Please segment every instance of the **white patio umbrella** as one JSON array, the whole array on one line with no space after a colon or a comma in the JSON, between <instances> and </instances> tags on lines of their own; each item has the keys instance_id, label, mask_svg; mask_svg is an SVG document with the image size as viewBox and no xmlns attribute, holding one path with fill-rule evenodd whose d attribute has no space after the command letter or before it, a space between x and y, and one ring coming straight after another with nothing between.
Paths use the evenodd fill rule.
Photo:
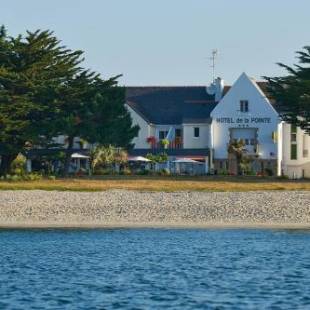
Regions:
<instances>
[{"instance_id":1,"label":"white patio umbrella","mask_svg":"<svg viewBox=\"0 0 310 310\"><path fill-rule=\"evenodd\" d=\"M176 173L182 173L182 169L184 173L187 172L191 173L189 174L194 174L194 167L196 167L204 164L204 163L188 158L179 158L172 162L175 164ZM188 171L188 168L190 168L192 169ZM180 168L183 166L183 169ZM184 168L184 167L186 167L185 171Z\"/></svg>"},{"instance_id":2,"label":"white patio umbrella","mask_svg":"<svg viewBox=\"0 0 310 310\"><path fill-rule=\"evenodd\" d=\"M88 159L91 157L78 153L73 153L71 156L71 158L78 159Z\"/></svg>"},{"instance_id":3,"label":"white patio umbrella","mask_svg":"<svg viewBox=\"0 0 310 310\"><path fill-rule=\"evenodd\" d=\"M80 171L81 167L81 162L82 160L86 160L86 164L85 169L88 170L89 170L89 161L90 157L89 156L78 153L73 153L71 156L75 163L72 168L74 172Z\"/></svg>"},{"instance_id":4,"label":"white patio umbrella","mask_svg":"<svg viewBox=\"0 0 310 310\"><path fill-rule=\"evenodd\" d=\"M196 161L192 159L188 158L178 158L180 159L176 159L176 160L172 162L175 163L182 163L197 164L203 164L202 162Z\"/></svg>"},{"instance_id":5,"label":"white patio umbrella","mask_svg":"<svg viewBox=\"0 0 310 310\"><path fill-rule=\"evenodd\" d=\"M129 157L128 159L129 161L144 162L150 162L150 160L142 156L136 156L132 157Z\"/></svg>"}]
</instances>

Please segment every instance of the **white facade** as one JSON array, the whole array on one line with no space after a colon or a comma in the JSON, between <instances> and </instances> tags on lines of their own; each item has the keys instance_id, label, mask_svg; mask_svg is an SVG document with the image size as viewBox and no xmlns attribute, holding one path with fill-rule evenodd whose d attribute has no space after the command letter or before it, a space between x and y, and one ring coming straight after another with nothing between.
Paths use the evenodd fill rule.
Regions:
<instances>
[{"instance_id":1,"label":"white facade","mask_svg":"<svg viewBox=\"0 0 310 310\"><path fill-rule=\"evenodd\" d=\"M131 116L133 125L138 125L140 129L139 128L139 133L137 137L133 139L132 143L135 145L135 148L142 149L146 148L150 148L150 146L147 142L147 138L155 135L155 129L154 125L150 124L144 119L135 111L129 106L127 104L127 108Z\"/></svg>"},{"instance_id":2,"label":"white facade","mask_svg":"<svg viewBox=\"0 0 310 310\"><path fill-rule=\"evenodd\" d=\"M228 146L231 141L241 139L246 143L247 153L257 160L268 164L272 163L277 175L286 175L292 178L310 177L310 136L306 134L299 128L292 135L291 126L281 121L279 115L263 92L255 81L243 73L228 91L220 100L210 115L211 120L204 123L186 123L175 125L171 124L163 125L158 125L150 124L140 115L134 110L128 106L134 124L140 127L139 136L133 140L136 149L147 149L152 147L147 142L148 137L153 136L160 140L160 131L168 132L171 128L174 130L179 129L182 135L182 149L210 149L210 156L211 158L210 167L213 167L214 161L228 160ZM296 148L297 158L293 158L291 154L292 149ZM216 81L221 84L220 90L223 91L223 84L222 80Z\"/></svg>"},{"instance_id":3,"label":"white facade","mask_svg":"<svg viewBox=\"0 0 310 310\"><path fill-rule=\"evenodd\" d=\"M290 178L300 178L305 177L310 178L310 136L303 131L303 130L290 125L282 122L280 126L280 129L282 133L282 153L279 157L279 165L282 173Z\"/></svg>"},{"instance_id":4,"label":"white facade","mask_svg":"<svg viewBox=\"0 0 310 310\"><path fill-rule=\"evenodd\" d=\"M193 149L199 149L210 148L211 144L211 135L210 124L183 124L183 146L184 148ZM200 128L198 129L199 133L199 137L195 137L195 129Z\"/></svg>"},{"instance_id":5,"label":"white facade","mask_svg":"<svg viewBox=\"0 0 310 310\"><path fill-rule=\"evenodd\" d=\"M228 145L231 139L237 139L250 140L247 146L249 153L254 153L254 146L258 145L257 154L262 159L277 159L277 145L273 138L273 132L277 131L279 120L278 114L274 109L267 98L257 86L246 74L242 74L240 77L211 113L212 123L214 158L219 159L223 159L228 157L227 150ZM248 101L248 111L243 112L239 110L241 101Z\"/></svg>"}]
</instances>

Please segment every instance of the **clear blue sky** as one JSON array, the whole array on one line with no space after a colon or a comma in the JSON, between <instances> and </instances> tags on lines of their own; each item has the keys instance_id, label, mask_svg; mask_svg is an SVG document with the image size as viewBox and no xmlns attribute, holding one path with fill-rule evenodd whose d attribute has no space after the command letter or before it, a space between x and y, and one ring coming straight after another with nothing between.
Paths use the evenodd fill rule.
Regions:
<instances>
[{"instance_id":1,"label":"clear blue sky","mask_svg":"<svg viewBox=\"0 0 310 310\"><path fill-rule=\"evenodd\" d=\"M301 49L305 45L310 45L310 0L304 0L138 0L9 0L1 2L0 15L0 22L6 26L10 34L24 33L25 30L50 29L70 48L85 50L85 66L102 73L104 77L123 73L120 83L127 85L204 85L212 79L209 57L212 49L216 47L219 51L217 74L231 84L243 71L258 79L263 75L276 75L284 73L274 64L279 61L289 64L294 62L294 51Z\"/></svg>"}]
</instances>

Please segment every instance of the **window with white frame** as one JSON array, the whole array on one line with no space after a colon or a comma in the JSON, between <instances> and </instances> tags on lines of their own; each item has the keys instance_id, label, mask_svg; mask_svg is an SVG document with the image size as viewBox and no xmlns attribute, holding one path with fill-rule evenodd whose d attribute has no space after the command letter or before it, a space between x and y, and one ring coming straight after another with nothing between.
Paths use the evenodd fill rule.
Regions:
<instances>
[{"instance_id":1,"label":"window with white frame","mask_svg":"<svg viewBox=\"0 0 310 310\"><path fill-rule=\"evenodd\" d=\"M297 126L295 125L291 125L291 142L290 140L291 144L291 149L290 156L291 160L297 160Z\"/></svg>"},{"instance_id":2,"label":"window with white frame","mask_svg":"<svg viewBox=\"0 0 310 310\"><path fill-rule=\"evenodd\" d=\"M166 138L168 134L168 131L162 130L160 130L159 133L159 140L167 139Z\"/></svg>"},{"instance_id":3,"label":"window with white frame","mask_svg":"<svg viewBox=\"0 0 310 310\"><path fill-rule=\"evenodd\" d=\"M240 100L240 112L249 112L249 104L248 100Z\"/></svg>"},{"instance_id":4,"label":"window with white frame","mask_svg":"<svg viewBox=\"0 0 310 310\"><path fill-rule=\"evenodd\" d=\"M303 145L303 157L306 158L307 158L309 154L308 149L308 142L307 144L308 135L304 134L303 135L303 141L302 139Z\"/></svg>"}]
</instances>

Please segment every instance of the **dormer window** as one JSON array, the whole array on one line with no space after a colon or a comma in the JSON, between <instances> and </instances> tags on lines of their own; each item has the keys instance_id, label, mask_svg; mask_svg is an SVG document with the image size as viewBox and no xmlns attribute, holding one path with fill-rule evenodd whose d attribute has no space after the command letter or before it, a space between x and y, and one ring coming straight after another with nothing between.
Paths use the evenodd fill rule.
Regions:
<instances>
[{"instance_id":1,"label":"dormer window","mask_svg":"<svg viewBox=\"0 0 310 310\"><path fill-rule=\"evenodd\" d=\"M248 112L249 110L249 104L248 100L241 100L240 103L240 112Z\"/></svg>"}]
</instances>

